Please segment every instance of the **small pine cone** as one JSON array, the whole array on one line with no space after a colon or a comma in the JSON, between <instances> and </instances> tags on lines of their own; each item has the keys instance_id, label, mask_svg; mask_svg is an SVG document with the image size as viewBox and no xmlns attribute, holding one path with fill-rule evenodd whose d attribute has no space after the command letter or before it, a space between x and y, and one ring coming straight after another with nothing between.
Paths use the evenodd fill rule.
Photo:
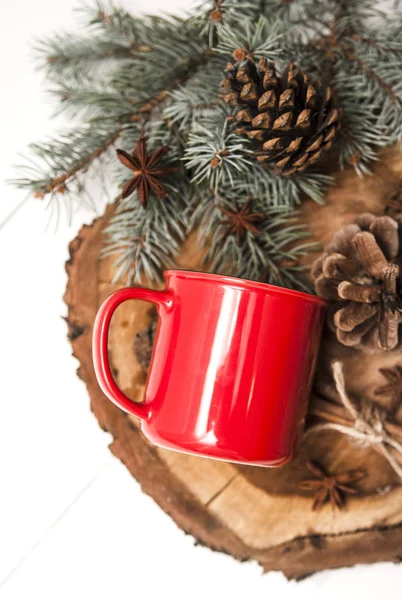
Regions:
<instances>
[{"instance_id":1,"label":"small pine cone","mask_svg":"<svg viewBox=\"0 0 402 600\"><path fill-rule=\"evenodd\" d=\"M392 350L401 345L402 333L402 290L400 272L402 264L402 215L397 215L395 219L388 216L375 216L367 212L356 218L354 224L346 225L334 235L332 242L327 246L326 250L314 263L312 269L316 293L329 301L328 322L331 329L336 332L337 338L344 345L351 346L367 351Z\"/></svg>"},{"instance_id":2,"label":"small pine cone","mask_svg":"<svg viewBox=\"0 0 402 600\"><path fill-rule=\"evenodd\" d=\"M287 176L304 170L320 159L324 151L331 148L340 125L341 111L335 105L331 88L312 83L306 74L290 62L280 78L276 72L275 65L262 57L257 65L249 55L245 61L227 64L226 77L221 83L223 90L221 97L228 103L236 107L235 118L238 124L236 132L253 140L256 159L272 167L275 173Z\"/></svg>"}]
</instances>

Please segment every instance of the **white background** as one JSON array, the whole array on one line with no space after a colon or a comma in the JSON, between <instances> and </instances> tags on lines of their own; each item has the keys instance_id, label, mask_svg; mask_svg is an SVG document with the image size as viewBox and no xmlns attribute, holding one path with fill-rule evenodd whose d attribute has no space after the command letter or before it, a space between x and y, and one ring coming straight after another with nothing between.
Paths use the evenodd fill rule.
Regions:
<instances>
[{"instance_id":1,"label":"white background","mask_svg":"<svg viewBox=\"0 0 402 600\"><path fill-rule=\"evenodd\" d=\"M240 564L227 556L194 546L192 538L184 534L139 487L126 470L108 451L109 436L101 431L91 413L85 388L75 375L76 363L66 338L66 327L61 317L66 313L62 300L66 282L64 268L68 241L74 237L82 223L92 221L93 213L78 208L69 227L64 216L56 232L53 227L45 231L49 216L43 202L30 200L15 212L25 194L6 185L3 180L13 175L12 165L28 143L51 133L57 125L50 118L52 108L43 92L41 77L34 69L28 43L34 38L77 25L73 0L0 0L0 58L1 64L0 137L0 317L0 599L5 600L94 598L98 599L170 598L188 600L229 598L233 600L276 598L316 599L401 598L402 565L381 564L321 573L299 583L289 582L279 573L264 575L255 563ZM126 0L124 4L134 10L174 10L188 5L185 0Z\"/></svg>"}]
</instances>

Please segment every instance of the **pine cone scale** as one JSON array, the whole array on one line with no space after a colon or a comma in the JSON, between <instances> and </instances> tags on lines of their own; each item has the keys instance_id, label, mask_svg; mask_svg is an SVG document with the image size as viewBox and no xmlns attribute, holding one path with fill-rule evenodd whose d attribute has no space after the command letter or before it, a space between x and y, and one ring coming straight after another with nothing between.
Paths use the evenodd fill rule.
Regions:
<instances>
[{"instance_id":1,"label":"pine cone scale","mask_svg":"<svg viewBox=\"0 0 402 600\"><path fill-rule=\"evenodd\" d=\"M353 240L354 245L368 274L375 277L380 278L384 269L388 264L386 259L378 244L377 244L375 236L371 233L367 232L363 232L356 234Z\"/></svg>"},{"instance_id":2,"label":"pine cone scale","mask_svg":"<svg viewBox=\"0 0 402 600\"><path fill-rule=\"evenodd\" d=\"M327 278L325 276L321 276L316 279L315 284L315 288L317 295L322 297L329 301L334 301L339 300L338 290L338 286L337 282Z\"/></svg>"},{"instance_id":3,"label":"pine cone scale","mask_svg":"<svg viewBox=\"0 0 402 600\"><path fill-rule=\"evenodd\" d=\"M336 326L343 331L349 332L369 319L377 313L377 309L374 305L366 304L356 304L350 301L346 306L337 312L334 317L334 321Z\"/></svg>"},{"instance_id":4,"label":"pine cone scale","mask_svg":"<svg viewBox=\"0 0 402 600\"><path fill-rule=\"evenodd\" d=\"M398 342L398 329L399 323L397 313L393 314L390 309L385 309L380 319L379 328L379 345L382 350L386 351L393 350L397 346Z\"/></svg>"},{"instance_id":5,"label":"pine cone scale","mask_svg":"<svg viewBox=\"0 0 402 600\"><path fill-rule=\"evenodd\" d=\"M380 298L381 294L381 290L380 286L361 285L352 283L348 281L342 281L338 286L338 295L343 299L347 300L351 300L355 302L366 303L370 303L377 302Z\"/></svg>"},{"instance_id":6,"label":"pine cone scale","mask_svg":"<svg viewBox=\"0 0 402 600\"><path fill-rule=\"evenodd\" d=\"M383 216L374 220L370 226L370 230L379 241L379 244L381 249L388 260L393 260L397 254L399 246L398 224L393 219L388 216Z\"/></svg>"},{"instance_id":7,"label":"pine cone scale","mask_svg":"<svg viewBox=\"0 0 402 600\"><path fill-rule=\"evenodd\" d=\"M337 279L341 280L345 276L352 275L356 272L355 263L352 265L350 265L350 260L341 254L339 253L333 253L325 258L322 264L322 271L325 277L332 279Z\"/></svg>"},{"instance_id":8,"label":"pine cone scale","mask_svg":"<svg viewBox=\"0 0 402 600\"><path fill-rule=\"evenodd\" d=\"M338 328L336 331L337 338L339 342L346 346L351 347L356 346L360 344L365 335L370 331L375 324L375 316L374 318L369 319L360 325L354 328L352 331L346 332Z\"/></svg>"}]
</instances>

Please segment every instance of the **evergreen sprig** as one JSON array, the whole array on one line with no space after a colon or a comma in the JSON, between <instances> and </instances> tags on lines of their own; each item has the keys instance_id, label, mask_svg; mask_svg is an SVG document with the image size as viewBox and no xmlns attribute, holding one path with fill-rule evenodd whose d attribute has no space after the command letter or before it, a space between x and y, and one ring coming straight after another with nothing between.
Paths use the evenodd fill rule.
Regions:
<instances>
[{"instance_id":1,"label":"evergreen sprig","mask_svg":"<svg viewBox=\"0 0 402 600\"><path fill-rule=\"evenodd\" d=\"M31 156L23 166L19 167L22 176L14 182L17 186L34 192L35 197L40 198L47 196L54 197L59 194L65 195L81 195L85 189L85 177L107 153L109 149L119 136L121 131L114 122L106 121L96 123L96 127L89 123L77 128L73 128L61 134L52 140L38 144L32 144L29 148L31 152Z\"/></svg>"},{"instance_id":2,"label":"evergreen sprig","mask_svg":"<svg viewBox=\"0 0 402 600\"><path fill-rule=\"evenodd\" d=\"M174 266L174 257L178 252L185 236L184 224L177 221L177 211L184 210L182 199L179 193L175 194L170 192L170 203L161 204L154 198L150 199L145 209L136 202L122 201L119 206L111 224L105 231L111 237L110 242L103 253L104 256L116 256L114 263L115 272L114 281L124 278L130 286L130 284L141 282L145 277L152 281L160 282L163 269Z\"/></svg>"},{"instance_id":3,"label":"evergreen sprig","mask_svg":"<svg viewBox=\"0 0 402 600\"><path fill-rule=\"evenodd\" d=\"M303 227L297 223L297 213L291 213L287 210L273 207L267 208L254 199L245 197L239 202L238 195L233 192L232 188L225 188L219 195L211 194L203 197L201 202L197 197L189 206L188 212L189 216L188 223L189 230L197 229L199 244L206 248L205 262L212 272L236 275L245 278L302 290L311 292L311 286L304 273L305 269L300 263L300 258L316 248L316 244L309 242L301 242L309 236ZM231 230L230 220L226 215L238 212L248 205L250 211L257 216L251 231L245 229L240 239Z\"/></svg>"},{"instance_id":4,"label":"evergreen sprig","mask_svg":"<svg viewBox=\"0 0 402 600\"><path fill-rule=\"evenodd\" d=\"M61 197L65 203L86 198L88 180L109 167L122 185L127 175L122 166L109 159L115 146L130 152L143 132L150 151L168 145L167 160L178 168L163 184L169 192L166 199L151 196L145 208L139 205L136 192L119 204L107 230L109 254L116 254L116 277L126 276L129 284L146 278L159 279L163 268L172 264L186 234L197 227L207 248L206 266L212 270L302 288L306 286L299 262L302 255L309 250L303 228L295 224L294 208L306 195L320 202L331 179L320 166L283 177L256 161L251 142L236 132L232 111L220 97L219 84L228 61L241 65L248 58L274 60L280 73L286 64L294 62L315 81L331 86L343 116L334 152L341 166L351 164L359 174L367 174L379 148L397 142L402 138L402 31L399 8L391 18L377 9L375 0L273 0L209 0L184 17L136 16L113 4L96 1L81 7L85 33L55 35L36 44L37 58L49 82L50 91L57 100L57 109L82 122L58 135L55 139L31 146L31 156L15 183L52 203ZM257 232L251 228L240 238L226 233L221 210L240 210L249 202L262 217Z\"/></svg>"}]
</instances>

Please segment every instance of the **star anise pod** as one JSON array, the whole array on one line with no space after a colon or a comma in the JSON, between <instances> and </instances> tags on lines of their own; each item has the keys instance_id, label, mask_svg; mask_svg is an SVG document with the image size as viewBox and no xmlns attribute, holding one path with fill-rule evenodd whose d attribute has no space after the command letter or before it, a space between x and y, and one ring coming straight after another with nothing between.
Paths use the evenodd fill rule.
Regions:
<instances>
[{"instance_id":1,"label":"star anise pod","mask_svg":"<svg viewBox=\"0 0 402 600\"><path fill-rule=\"evenodd\" d=\"M264 216L263 213L253 213L250 211L251 199L248 199L241 209L235 203L235 210L231 211L223 207L219 207L221 211L227 218L220 223L227 228L224 235L226 236L231 235L236 235L238 244L240 245L244 239L246 232L248 231L256 235L261 233L255 224L262 220Z\"/></svg>"},{"instance_id":2,"label":"star anise pod","mask_svg":"<svg viewBox=\"0 0 402 600\"><path fill-rule=\"evenodd\" d=\"M387 369L385 368L379 369L380 373L384 376L387 381L387 383L381 387L375 390L375 396L388 396L390 401L387 411L392 414L398 409L402 401L402 365L397 365L393 368Z\"/></svg>"},{"instance_id":3,"label":"star anise pod","mask_svg":"<svg viewBox=\"0 0 402 600\"><path fill-rule=\"evenodd\" d=\"M315 491L315 496L312 509L316 510L320 508L328 502L335 508L341 509L345 503L345 496L348 494L352 495L357 494L357 490L352 485L367 475L364 470L353 470L338 474L332 475L327 474L322 468L315 463L309 461L305 463L307 467L316 477L316 479L307 479L300 482L299 486L301 490Z\"/></svg>"},{"instance_id":4,"label":"star anise pod","mask_svg":"<svg viewBox=\"0 0 402 600\"><path fill-rule=\"evenodd\" d=\"M122 189L122 198L129 197L137 188L138 199L142 206L146 206L151 191L158 198L162 198L167 197L168 193L159 180L176 171L178 169L164 166L156 166L168 150L168 146L160 147L150 154L148 154L146 143L146 139L143 134L137 142L131 154L121 149L116 150L118 158L122 164L133 172L134 176L128 181L124 185Z\"/></svg>"}]
</instances>

